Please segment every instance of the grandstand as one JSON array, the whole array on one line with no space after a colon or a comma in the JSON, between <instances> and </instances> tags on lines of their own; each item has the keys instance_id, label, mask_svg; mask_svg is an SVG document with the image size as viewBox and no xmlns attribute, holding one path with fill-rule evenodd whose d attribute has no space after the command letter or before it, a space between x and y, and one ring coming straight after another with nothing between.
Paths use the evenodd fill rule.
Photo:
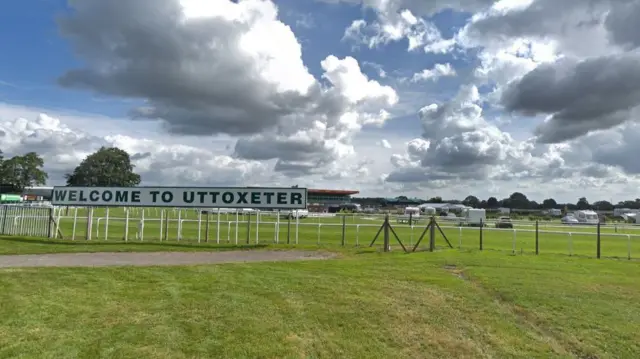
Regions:
<instances>
[{"instance_id":1,"label":"grandstand","mask_svg":"<svg viewBox=\"0 0 640 359\"><path fill-rule=\"evenodd\" d=\"M340 190L318 189L307 189L307 200L309 211L323 212L327 210L329 206L351 203L351 196L359 193L359 191L349 190Z\"/></svg>"}]
</instances>

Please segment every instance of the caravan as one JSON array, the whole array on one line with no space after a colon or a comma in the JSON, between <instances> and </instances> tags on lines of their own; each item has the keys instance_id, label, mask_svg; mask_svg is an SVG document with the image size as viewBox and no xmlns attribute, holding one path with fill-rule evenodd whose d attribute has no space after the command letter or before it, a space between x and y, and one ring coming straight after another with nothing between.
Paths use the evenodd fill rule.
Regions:
<instances>
[{"instance_id":1,"label":"caravan","mask_svg":"<svg viewBox=\"0 0 640 359\"><path fill-rule=\"evenodd\" d=\"M400 223L407 223L411 222L414 223L420 220L421 211L420 208L416 207L406 207L403 214L397 217L397 222Z\"/></svg>"},{"instance_id":2,"label":"caravan","mask_svg":"<svg viewBox=\"0 0 640 359\"><path fill-rule=\"evenodd\" d=\"M599 219L598 215L595 211L589 210L579 210L574 213L573 216L580 224L597 224L599 223Z\"/></svg>"},{"instance_id":3,"label":"caravan","mask_svg":"<svg viewBox=\"0 0 640 359\"><path fill-rule=\"evenodd\" d=\"M478 209L470 208L468 209L464 209L462 213L463 222L460 222L460 227L465 225L470 226L486 226L486 209Z\"/></svg>"}]
</instances>

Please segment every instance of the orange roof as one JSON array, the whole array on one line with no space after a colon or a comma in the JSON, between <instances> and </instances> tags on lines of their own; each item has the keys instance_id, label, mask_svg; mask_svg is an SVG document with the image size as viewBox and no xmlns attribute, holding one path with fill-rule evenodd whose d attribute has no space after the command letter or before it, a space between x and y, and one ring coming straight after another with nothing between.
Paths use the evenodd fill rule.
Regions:
<instances>
[{"instance_id":1,"label":"orange roof","mask_svg":"<svg viewBox=\"0 0 640 359\"><path fill-rule=\"evenodd\" d=\"M307 189L308 194L313 194L318 195L322 194L329 195L352 195L360 193L358 192L360 191L346 190L337 190L317 189Z\"/></svg>"}]
</instances>

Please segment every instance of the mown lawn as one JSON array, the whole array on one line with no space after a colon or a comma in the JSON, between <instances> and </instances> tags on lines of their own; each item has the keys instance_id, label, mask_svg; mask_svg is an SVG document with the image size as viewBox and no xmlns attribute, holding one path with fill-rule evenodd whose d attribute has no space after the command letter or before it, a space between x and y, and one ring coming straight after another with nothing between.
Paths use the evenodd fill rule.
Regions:
<instances>
[{"instance_id":1,"label":"mown lawn","mask_svg":"<svg viewBox=\"0 0 640 359\"><path fill-rule=\"evenodd\" d=\"M0 358L373 358L639 358L640 352L640 265L633 261L600 260L551 256L511 256L503 253L451 251L412 254L345 251L341 259L290 263L264 263L182 267L4 269L0 274Z\"/></svg>"}]
</instances>

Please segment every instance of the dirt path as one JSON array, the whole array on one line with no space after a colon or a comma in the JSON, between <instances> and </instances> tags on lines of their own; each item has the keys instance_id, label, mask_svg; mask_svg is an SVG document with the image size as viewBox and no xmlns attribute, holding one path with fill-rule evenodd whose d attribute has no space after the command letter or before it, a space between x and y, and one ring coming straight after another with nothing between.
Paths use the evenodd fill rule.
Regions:
<instances>
[{"instance_id":1,"label":"dirt path","mask_svg":"<svg viewBox=\"0 0 640 359\"><path fill-rule=\"evenodd\" d=\"M25 255L0 255L0 268L21 267L93 267L116 266L144 266L167 265L189 265L246 262L288 261L307 260L317 260L333 258L333 254L308 251L224 251L220 252L157 252L83 253L68 253Z\"/></svg>"}]
</instances>

